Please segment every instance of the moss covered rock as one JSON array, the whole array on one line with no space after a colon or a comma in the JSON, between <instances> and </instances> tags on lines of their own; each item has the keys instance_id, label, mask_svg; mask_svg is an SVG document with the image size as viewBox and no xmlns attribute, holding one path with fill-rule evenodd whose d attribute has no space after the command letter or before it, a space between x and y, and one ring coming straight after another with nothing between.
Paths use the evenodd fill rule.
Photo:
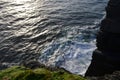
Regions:
<instances>
[{"instance_id":1,"label":"moss covered rock","mask_svg":"<svg viewBox=\"0 0 120 80\"><path fill-rule=\"evenodd\" d=\"M0 80L86 80L86 79L80 76L69 73L63 70L53 71L48 70L44 68L42 68L34 69L34 70L23 67L18 67L17 65L16 67L12 67L5 70L1 70L0 73Z\"/></svg>"}]
</instances>

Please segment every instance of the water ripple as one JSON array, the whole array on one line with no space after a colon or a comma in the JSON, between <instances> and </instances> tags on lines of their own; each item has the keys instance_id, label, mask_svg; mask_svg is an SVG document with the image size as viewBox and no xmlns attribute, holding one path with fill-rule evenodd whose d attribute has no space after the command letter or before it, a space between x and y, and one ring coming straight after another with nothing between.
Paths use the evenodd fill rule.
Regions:
<instances>
[{"instance_id":1,"label":"water ripple","mask_svg":"<svg viewBox=\"0 0 120 80\"><path fill-rule=\"evenodd\" d=\"M107 0L55 0L1 0L0 3L0 62L9 66L12 65L17 65L25 61L32 60L38 60L42 63L46 65L50 65L59 66L64 68L74 73L79 74L83 74L87 68L89 64L91 59L92 51L96 48L95 45L95 39L97 31L99 28L99 24L101 19L105 13L104 8L106 5Z\"/></svg>"}]
</instances>

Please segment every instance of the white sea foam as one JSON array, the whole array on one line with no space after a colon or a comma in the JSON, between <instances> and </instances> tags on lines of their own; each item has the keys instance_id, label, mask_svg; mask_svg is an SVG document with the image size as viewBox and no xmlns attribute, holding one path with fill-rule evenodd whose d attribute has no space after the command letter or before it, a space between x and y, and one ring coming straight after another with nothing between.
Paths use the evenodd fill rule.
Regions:
<instances>
[{"instance_id":1,"label":"white sea foam","mask_svg":"<svg viewBox=\"0 0 120 80\"><path fill-rule=\"evenodd\" d=\"M87 69L89 65L91 60L91 56L94 49L96 48L95 43L96 42L88 42L90 43L85 42L83 43L81 42L77 43L79 42L67 41L69 42L64 42L63 45L58 44L54 45L56 44L50 46L49 48L45 50L43 54L40 56L39 61L43 63L48 66L52 65L62 67L71 72L77 74L84 75L84 74Z\"/></svg>"}]
</instances>

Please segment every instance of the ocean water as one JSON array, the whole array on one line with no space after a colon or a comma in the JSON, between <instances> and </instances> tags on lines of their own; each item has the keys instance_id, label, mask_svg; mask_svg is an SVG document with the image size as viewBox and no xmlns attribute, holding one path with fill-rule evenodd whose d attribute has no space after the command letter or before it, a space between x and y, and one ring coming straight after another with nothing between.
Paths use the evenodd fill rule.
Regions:
<instances>
[{"instance_id":1,"label":"ocean water","mask_svg":"<svg viewBox=\"0 0 120 80\"><path fill-rule=\"evenodd\" d=\"M91 57L92 53L96 48L95 44L96 34L99 29L99 25L101 20L105 14L105 7L107 4L108 0L0 0L0 64L6 66L17 65L25 61L33 60L37 60L41 63L46 65L47 66L56 66L64 68L72 73L84 75L84 74L88 67L92 58Z\"/></svg>"}]
</instances>

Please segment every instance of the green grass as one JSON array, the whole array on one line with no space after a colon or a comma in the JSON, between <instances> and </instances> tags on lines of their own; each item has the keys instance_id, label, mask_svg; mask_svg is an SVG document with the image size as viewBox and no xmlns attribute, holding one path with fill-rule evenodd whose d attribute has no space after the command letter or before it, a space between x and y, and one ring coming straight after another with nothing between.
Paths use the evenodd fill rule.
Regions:
<instances>
[{"instance_id":1,"label":"green grass","mask_svg":"<svg viewBox=\"0 0 120 80\"><path fill-rule=\"evenodd\" d=\"M80 76L72 74L69 73L64 71L65 70L51 71L47 69L43 68L33 69L35 70L28 69L24 67L20 67L16 66L14 67L13 67L3 70L0 71L0 80L86 80L86 79Z\"/></svg>"}]
</instances>

